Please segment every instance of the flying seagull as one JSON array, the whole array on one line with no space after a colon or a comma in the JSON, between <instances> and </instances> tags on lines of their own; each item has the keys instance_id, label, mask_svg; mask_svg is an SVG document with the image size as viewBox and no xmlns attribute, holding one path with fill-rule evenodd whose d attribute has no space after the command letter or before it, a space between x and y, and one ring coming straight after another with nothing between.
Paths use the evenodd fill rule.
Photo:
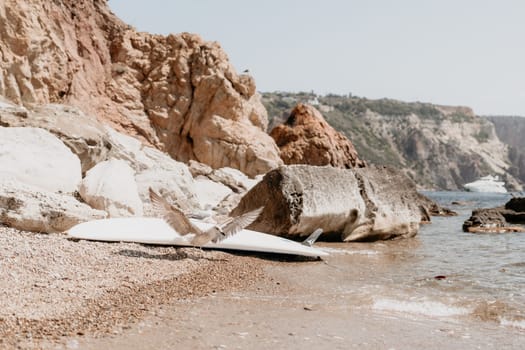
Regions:
<instances>
[{"instance_id":1,"label":"flying seagull","mask_svg":"<svg viewBox=\"0 0 525 350\"><path fill-rule=\"evenodd\" d=\"M182 211L176 207L170 204L162 197L150 188L149 191L150 199L154 209L161 214L162 218L177 232L183 236L191 233L195 235L190 244L198 246L202 246L211 241L215 243L222 241L224 239L237 233L256 220L262 211L263 206L234 218L230 218L225 222L214 226L205 231L200 229L192 223Z\"/></svg>"}]
</instances>

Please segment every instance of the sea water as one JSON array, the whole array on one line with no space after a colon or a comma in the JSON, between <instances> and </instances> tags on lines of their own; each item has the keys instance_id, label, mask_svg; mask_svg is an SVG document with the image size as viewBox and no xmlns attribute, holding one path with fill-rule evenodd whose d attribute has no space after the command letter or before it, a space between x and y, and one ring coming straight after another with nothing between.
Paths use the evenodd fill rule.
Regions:
<instances>
[{"instance_id":1,"label":"sea water","mask_svg":"<svg viewBox=\"0 0 525 350\"><path fill-rule=\"evenodd\" d=\"M333 244L326 247L332 254L328 263L347 276L338 288L348 288L377 311L439 317L472 318L488 322L496 322L503 326L525 329L525 233L476 234L463 232L462 225L475 208L501 206L511 198L511 194L491 194L460 192L426 192L425 194L439 203L456 211L459 216L451 217L433 217L431 224L421 226L418 236L412 239L370 243ZM451 204L460 201L460 205Z\"/></svg>"}]
</instances>

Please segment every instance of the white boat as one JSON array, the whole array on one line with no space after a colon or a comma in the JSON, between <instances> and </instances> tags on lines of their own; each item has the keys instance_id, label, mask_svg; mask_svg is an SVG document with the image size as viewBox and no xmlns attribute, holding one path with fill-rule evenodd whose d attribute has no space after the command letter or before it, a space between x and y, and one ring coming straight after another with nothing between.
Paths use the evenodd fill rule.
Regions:
<instances>
[{"instance_id":1,"label":"white boat","mask_svg":"<svg viewBox=\"0 0 525 350\"><path fill-rule=\"evenodd\" d=\"M76 225L67 231L68 236L75 239L115 242L130 242L161 245L192 246L191 241L194 235L190 234L184 236L180 235L162 219L145 217L131 217L127 218L113 218L89 221ZM329 255L324 251L308 245L313 242L307 240L304 244L276 236L246 229L217 243L208 243L202 248L251 251L319 257ZM197 220L191 220L191 222L204 231L213 225Z\"/></svg>"},{"instance_id":2,"label":"white boat","mask_svg":"<svg viewBox=\"0 0 525 350\"><path fill-rule=\"evenodd\" d=\"M463 185L467 191L476 192L482 192L503 193L508 193L505 187L505 183L503 181L499 181L499 176L494 176L488 175L481 178L473 182L469 183Z\"/></svg>"}]
</instances>

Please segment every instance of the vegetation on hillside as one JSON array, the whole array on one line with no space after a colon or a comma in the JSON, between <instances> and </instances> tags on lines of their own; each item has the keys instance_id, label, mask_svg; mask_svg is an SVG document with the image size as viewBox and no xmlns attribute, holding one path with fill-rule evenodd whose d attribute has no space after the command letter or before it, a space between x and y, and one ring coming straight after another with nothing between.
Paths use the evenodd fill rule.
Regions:
<instances>
[{"instance_id":1,"label":"vegetation on hillside","mask_svg":"<svg viewBox=\"0 0 525 350\"><path fill-rule=\"evenodd\" d=\"M470 143L477 142L477 146L486 145L485 154L491 154L490 142L494 137L493 126L482 118L477 118L468 107L450 107L418 102L405 102L389 99L380 99L374 100L350 95L327 94L323 96L310 92L291 93L287 92L262 93L263 103L267 109L269 118L269 130L286 120L293 108L299 103L309 103L320 111L330 125L343 134L353 143L360 157L371 164L391 165L404 170L407 175L426 188L456 189L480 176L492 174L491 166L482 157L467 149L463 150L465 137L470 137Z\"/></svg>"},{"instance_id":2,"label":"vegetation on hillside","mask_svg":"<svg viewBox=\"0 0 525 350\"><path fill-rule=\"evenodd\" d=\"M297 103L309 103L318 108L331 126L342 133L351 140L362 158L374 164L384 164L404 167L403 161L390 144L385 142L384 138L376 133L370 128L370 124L364 117L368 110L384 117L404 117L414 114L421 118L439 120L444 114L431 104L418 102L410 103L389 99L381 99L375 100L348 95L327 94L321 97L312 92L291 93L287 92L262 93L263 103L267 109L269 120L269 130L285 120L290 112ZM457 119L458 115L453 117Z\"/></svg>"}]
</instances>

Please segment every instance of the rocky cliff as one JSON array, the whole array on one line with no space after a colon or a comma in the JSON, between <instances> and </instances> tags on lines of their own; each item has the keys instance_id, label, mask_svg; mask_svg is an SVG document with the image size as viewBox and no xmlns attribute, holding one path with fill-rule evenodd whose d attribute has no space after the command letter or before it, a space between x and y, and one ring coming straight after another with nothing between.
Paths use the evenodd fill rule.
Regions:
<instances>
[{"instance_id":1,"label":"rocky cliff","mask_svg":"<svg viewBox=\"0 0 525 350\"><path fill-rule=\"evenodd\" d=\"M509 189L521 189L520 182L508 171L512 167L509 157L508 147L500 141L491 122L474 114L472 110L466 107L441 106L425 103L407 103L388 99L372 100L357 97L332 95L320 96L309 93L265 93L262 98L269 114L271 127L283 122L297 103L309 103L317 107L323 114L328 123L351 140L361 158L372 164L383 165L391 165L401 169L422 188L455 190L462 188L463 184L489 174L498 174L504 178Z\"/></svg>"},{"instance_id":2,"label":"rocky cliff","mask_svg":"<svg viewBox=\"0 0 525 350\"><path fill-rule=\"evenodd\" d=\"M509 147L509 156L512 166L509 170L511 174L517 177L520 181L525 182L525 117L509 116L494 116L490 117L485 117L494 124L496 132L500 140Z\"/></svg>"},{"instance_id":3,"label":"rocky cliff","mask_svg":"<svg viewBox=\"0 0 525 350\"><path fill-rule=\"evenodd\" d=\"M174 158L181 161L196 160L216 168L232 166L252 176L269 170L282 163L275 143L265 132L267 125L267 116L251 76L237 74L219 44L202 40L199 36L186 33L164 36L139 33L118 19L109 9L105 0L71 0L55 1L27 0L0 0L0 94L18 104L24 105L56 103L73 105L120 130L167 151Z\"/></svg>"},{"instance_id":4,"label":"rocky cliff","mask_svg":"<svg viewBox=\"0 0 525 350\"><path fill-rule=\"evenodd\" d=\"M281 151L281 157L285 164L305 164L321 166L326 165L342 168L364 167L366 163L360 159L352 143L345 136L334 129L327 123L319 111L312 106L305 104L298 104L292 111L285 123L279 125L272 129L270 135L276 142Z\"/></svg>"}]
</instances>

